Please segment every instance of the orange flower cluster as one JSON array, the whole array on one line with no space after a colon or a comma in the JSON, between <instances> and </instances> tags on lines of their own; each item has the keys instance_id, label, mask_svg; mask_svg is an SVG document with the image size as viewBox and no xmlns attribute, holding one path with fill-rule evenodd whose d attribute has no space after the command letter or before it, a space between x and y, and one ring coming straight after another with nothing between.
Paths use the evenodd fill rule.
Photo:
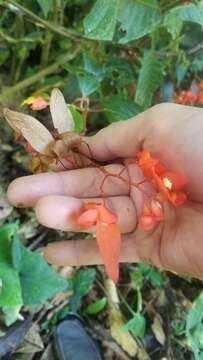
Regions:
<instances>
[{"instance_id":1,"label":"orange flower cluster","mask_svg":"<svg viewBox=\"0 0 203 360\"><path fill-rule=\"evenodd\" d=\"M192 91L192 89L186 90L182 90L177 96L176 94L175 101L176 103L186 105L199 105L203 106L203 81L201 81L198 86L198 88L196 92Z\"/></svg>"},{"instance_id":2,"label":"orange flower cluster","mask_svg":"<svg viewBox=\"0 0 203 360\"><path fill-rule=\"evenodd\" d=\"M108 275L116 284L119 278L119 263L120 253L121 239L121 235L119 227L117 223L117 216L113 213L103 204L89 203L85 203L84 207L82 212L77 219L77 223L82 229L86 229L96 225L96 237L97 243Z\"/></svg>"},{"instance_id":3,"label":"orange flower cluster","mask_svg":"<svg viewBox=\"0 0 203 360\"><path fill-rule=\"evenodd\" d=\"M187 198L186 194L183 190L188 181L184 175L178 174L174 172L168 171L162 163L158 159L151 157L149 151L144 150L138 154L138 164L142 170L144 175L152 184L158 192L155 199L153 199L149 202L143 206L143 211L141 216L139 220L139 224L143 229L148 230L152 230L157 223L164 219L164 210L162 204L166 201L174 206L178 206L184 203Z\"/></svg>"},{"instance_id":4,"label":"orange flower cluster","mask_svg":"<svg viewBox=\"0 0 203 360\"><path fill-rule=\"evenodd\" d=\"M167 170L165 166L157 159L152 157L148 151L144 150L138 154L137 161L146 179L150 181L153 186L157 191L156 197L147 199L143 206L143 210L139 220L139 226L146 231L151 230L155 227L155 225L164 219L164 214L163 203L166 201L174 206L178 206L184 203L187 197L183 189L187 183L187 179L185 176ZM79 215L77 215L76 222L83 229L88 229L96 225L96 239L108 276L116 283L119 277L119 262L121 242L121 233L117 221L117 216L104 205L104 202L100 203L85 203Z\"/></svg>"}]
</instances>

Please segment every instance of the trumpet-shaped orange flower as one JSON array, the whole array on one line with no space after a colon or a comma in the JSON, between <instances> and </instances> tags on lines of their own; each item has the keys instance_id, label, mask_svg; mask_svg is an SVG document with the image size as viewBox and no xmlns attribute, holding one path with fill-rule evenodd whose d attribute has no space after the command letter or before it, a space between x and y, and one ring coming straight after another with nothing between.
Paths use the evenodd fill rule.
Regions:
<instances>
[{"instance_id":1,"label":"trumpet-shaped orange flower","mask_svg":"<svg viewBox=\"0 0 203 360\"><path fill-rule=\"evenodd\" d=\"M117 219L116 215L106 208L103 204L88 203L84 205L84 210L77 219L77 223L82 227L80 228L86 229L96 225L96 237L97 243L108 275L116 284L119 277L119 263L121 240L121 235L119 227L117 223Z\"/></svg>"}]
</instances>

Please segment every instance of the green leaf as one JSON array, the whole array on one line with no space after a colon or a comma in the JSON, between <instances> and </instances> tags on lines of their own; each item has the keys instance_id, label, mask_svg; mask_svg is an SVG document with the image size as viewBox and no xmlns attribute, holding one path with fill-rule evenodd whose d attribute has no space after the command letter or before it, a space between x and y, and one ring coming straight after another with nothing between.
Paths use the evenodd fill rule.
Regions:
<instances>
[{"instance_id":1,"label":"green leaf","mask_svg":"<svg viewBox=\"0 0 203 360\"><path fill-rule=\"evenodd\" d=\"M94 315L102 311L106 305L107 303L107 298L105 297L102 298L90 304L86 307L85 312L87 314Z\"/></svg>"},{"instance_id":2,"label":"green leaf","mask_svg":"<svg viewBox=\"0 0 203 360\"><path fill-rule=\"evenodd\" d=\"M140 269L138 268L136 271L130 272L131 284L132 282L131 286L135 289L141 289L143 287L144 281L143 275Z\"/></svg>"},{"instance_id":3,"label":"green leaf","mask_svg":"<svg viewBox=\"0 0 203 360\"><path fill-rule=\"evenodd\" d=\"M189 345L193 350L195 355L195 359L199 360L203 358L203 291L199 296L194 302L189 312L186 324L186 332Z\"/></svg>"},{"instance_id":4,"label":"green leaf","mask_svg":"<svg viewBox=\"0 0 203 360\"><path fill-rule=\"evenodd\" d=\"M164 274L161 272L156 268L148 264L144 263L140 263L138 266L139 270L142 272L143 276L144 279L151 282L151 284L155 287L161 287L164 285L165 279Z\"/></svg>"},{"instance_id":5,"label":"green leaf","mask_svg":"<svg viewBox=\"0 0 203 360\"><path fill-rule=\"evenodd\" d=\"M106 76L108 79L108 84L114 85L117 88L122 88L135 81L136 75L134 70L132 66L127 60L113 56L112 56L108 62L106 63L105 70Z\"/></svg>"},{"instance_id":6,"label":"green leaf","mask_svg":"<svg viewBox=\"0 0 203 360\"><path fill-rule=\"evenodd\" d=\"M0 66L4 64L7 60L9 56L10 52L9 49L1 48L0 49Z\"/></svg>"},{"instance_id":7,"label":"green leaf","mask_svg":"<svg viewBox=\"0 0 203 360\"><path fill-rule=\"evenodd\" d=\"M152 51L146 51L144 54L142 61L142 64L138 79L137 89L135 97L135 102L142 106L146 108L147 107L151 106L153 99L155 91L157 90L161 83L162 79L162 65L158 59L155 56Z\"/></svg>"},{"instance_id":8,"label":"green leaf","mask_svg":"<svg viewBox=\"0 0 203 360\"><path fill-rule=\"evenodd\" d=\"M83 52L83 66L75 66L68 64L64 64L64 68L71 73L76 75L81 93L85 97L90 95L96 91L99 88L100 84L104 77L104 71L103 66L102 66L91 58L87 52Z\"/></svg>"},{"instance_id":9,"label":"green leaf","mask_svg":"<svg viewBox=\"0 0 203 360\"><path fill-rule=\"evenodd\" d=\"M132 101L125 99L124 99L119 96L113 96L103 101L104 110L106 114L109 121L110 122L129 119L130 118L136 115L143 110L142 109L139 105L137 105Z\"/></svg>"},{"instance_id":10,"label":"green leaf","mask_svg":"<svg viewBox=\"0 0 203 360\"><path fill-rule=\"evenodd\" d=\"M168 13L167 13L164 19L164 25L167 29L167 30L171 35L173 39L176 39L177 35L178 37L182 29L183 23L182 19L175 13L171 12L170 12Z\"/></svg>"},{"instance_id":11,"label":"green leaf","mask_svg":"<svg viewBox=\"0 0 203 360\"><path fill-rule=\"evenodd\" d=\"M70 110L74 120L75 126L75 131L79 133L81 133L84 129L84 123L83 118L81 114L76 108L75 106L71 104L72 105L68 105L69 110Z\"/></svg>"},{"instance_id":12,"label":"green leaf","mask_svg":"<svg viewBox=\"0 0 203 360\"><path fill-rule=\"evenodd\" d=\"M188 70L190 65L191 64L187 63L179 62L181 63L177 63L176 68L176 74L178 87L180 84L184 79L188 72Z\"/></svg>"},{"instance_id":13,"label":"green leaf","mask_svg":"<svg viewBox=\"0 0 203 360\"><path fill-rule=\"evenodd\" d=\"M60 276L49 266L41 255L37 253L32 252L25 248L18 238L16 236L13 241L12 251L12 255L13 263L19 272L20 280L21 284L23 301L26 306L41 304L46 300L54 296L56 293L64 291L70 288L70 284L64 279Z\"/></svg>"},{"instance_id":14,"label":"green leaf","mask_svg":"<svg viewBox=\"0 0 203 360\"><path fill-rule=\"evenodd\" d=\"M105 74L103 66L97 62L91 57L87 51L83 52L83 58L84 68L87 73L91 74L96 76L100 82L103 80Z\"/></svg>"},{"instance_id":15,"label":"green leaf","mask_svg":"<svg viewBox=\"0 0 203 360\"><path fill-rule=\"evenodd\" d=\"M89 293L90 290L95 280L96 273L95 269L90 269L78 270L73 280L73 287L74 295L69 299L70 309L73 311L77 311L81 305L81 301L82 297Z\"/></svg>"},{"instance_id":16,"label":"green leaf","mask_svg":"<svg viewBox=\"0 0 203 360\"><path fill-rule=\"evenodd\" d=\"M192 65L192 69L197 72L202 71L203 69L203 49L199 50L195 55L195 58L193 54L192 56L192 60L193 58Z\"/></svg>"},{"instance_id":17,"label":"green leaf","mask_svg":"<svg viewBox=\"0 0 203 360\"><path fill-rule=\"evenodd\" d=\"M18 306L14 307L3 307L4 319L6 326L10 326L12 324L16 321L19 320L23 320L23 318L20 314L21 306Z\"/></svg>"},{"instance_id":18,"label":"green leaf","mask_svg":"<svg viewBox=\"0 0 203 360\"><path fill-rule=\"evenodd\" d=\"M105 307L107 303L107 298L105 297L102 298L88 305L85 310L85 314L94 315L95 315L102 311Z\"/></svg>"},{"instance_id":19,"label":"green leaf","mask_svg":"<svg viewBox=\"0 0 203 360\"><path fill-rule=\"evenodd\" d=\"M161 14L159 6L157 0L146 0L142 1L128 0L128 2L123 2L120 11L119 20L121 24L121 29L126 33L119 41L119 43L126 43L131 41L136 40L148 34L154 30L161 20Z\"/></svg>"},{"instance_id":20,"label":"green leaf","mask_svg":"<svg viewBox=\"0 0 203 360\"><path fill-rule=\"evenodd\" d=\"M20 307L22 304L22 299L20 281L19 277L17 272L12 265L11 250L12 237L16 232L19 227L15 224L8 224L0 227L0 286L0 306L13 307Z\"/></svg>"},{"instance_id":21,"label":"green leaf","mask_svg":"<svg viewBox=\"0 0 203 360\"><path fill-rule=\"evenodd\" d=\"M99 40L107 40L109 41L113 39L116 23L118 7L119 0L97 0L90 12L84 20L84 25L85 35L89 38Z\"/></svg>"},{"instance_id":22,"label":"green leaf","mask_svg":"<svg viewBox=\"0 0 203 360\"><path fill-rule=\"evenodd\" d=\"M135 335L141 338L143 338L145 333L146 323L144 316L139 313L136 313L133 318L126 323L124 327L124 329L130 331Z\"/></svg>"},{"instance_id":23,"label":"green leaf","mask_svg":"<svg viewBox=\"0 0 203 360\"><path fill-rule=\"evenodd\" d=\"M202 5L189 4L187 5L178 6L170 10L169 14L177 17L183 21L188 22L190 22L198 24L203 28L203 10L201 6Z\"/></svg>"},{"instance_id":24,"label":"green leaf","mask_svg":"<svg viewBox=\"0 0 203 360\"><path fill-rule=\"evenodd\" d=\"M48 14L53 7L53 0L37 0L37 2L41 9L45 18L46 16L47 18Z\"/></svg>"},{"instance_id":25,"label":"green leaf","mask_svg":"<svg viewBox=\"0 0 203 360\"><path fill-rule=\"evenodd\" d=\"M79 84L79 87L82 94L82 96L86 97L90 95L95 92L98 88L100 84L99 81L95 75L89 74L87 73L83 73L85 74L79 75L77 76Z\"/></svg>"}]
</instances>

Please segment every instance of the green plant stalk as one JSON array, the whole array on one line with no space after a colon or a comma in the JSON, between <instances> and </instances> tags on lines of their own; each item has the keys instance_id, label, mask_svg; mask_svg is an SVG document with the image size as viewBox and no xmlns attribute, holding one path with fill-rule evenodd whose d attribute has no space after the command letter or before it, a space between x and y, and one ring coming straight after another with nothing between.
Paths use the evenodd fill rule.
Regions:
<instances>
[{"instance_id":1,"label":"green plant stalk","mask_svg":"<svg viewBox=\"0 0 203 360\"><path fill-rule=\"evenodd\" d=\"M73 53L67 53L61 56L51 65L47 66L47 67L28 78L16 84L15 86L7 88L8 89L4 90L0 96L0 101L1 103L5 101L6 99L7 98L28 87L39 81L46 76L56 72L60 67L60 66L65 64L67 61L71 61L72 60L77 56L81 49L78 46Z\"/></svg>"},{"instance_id":2,"label":"green plant stalk","mask_svg":"<svg viewBox=\"0 0 203 360\"><path fill-rule=\"evenodd\" d=\"M45 66L47 64L49 57L53 35L53 33L52 33L48 30L47 29L45 36L45 43L43 47L41 58L41 66Z\"/></svg>"},{"instance_id":3,"label":"green plant stalk","mask_svg":"<svg viewBox=\"0 0 203 360\"><path fill-rule=\"evenodd\" d=\"M124 297L121 292L119 292L119 296L122 302L126 307L131 315L134 316L135 316L135 312L127 302L125 298Z\"/></svg>"},{"instance_id":4,"label":"green plant stalk","mask_svg":"<svg viewBox=\"0 0 203 360\"><path fill-rule=\"evenodd\" d=\"M53 36L55 34L48 29L46 29L44 45L42 49L41 61L41 65L42 67L46 65L47 64L49 59L49 55L51 47ZM52 22L57 26L58 20L57 2L55 0L54 4L54 8L56 7L56 11L55 8L53 11L53 8L51 12L49 15L48 20Z\"/></svg>"},{"instance_id":5,"label":"green plant stalk","mask_svg":"<svg viewBox=\"0 0 203 360\"><path fill-rule=\"evenodd\" d=\"M139 288L137 288L137 312L140 313L142 312L142 294Z\"/></svg>"},{"instance_id":6,"label":"green plant stalk","mask_svg":"<svg viewBox=\"0 0 203 360\"><path fill-rule=\"evenodd\" d=\"M50 22L43 19L31 11L14 0L10 0L4 5L8 6L10 3L26 15L33 19L36 23L40 24L51 31L63 36L67 37L75 41L86 41L90 42L90 40L89 39L85 39L84 36L83 36L75 31L61 27L62 26L55 26L55 24L50 23Z\"/></svg>"}]
</instances>

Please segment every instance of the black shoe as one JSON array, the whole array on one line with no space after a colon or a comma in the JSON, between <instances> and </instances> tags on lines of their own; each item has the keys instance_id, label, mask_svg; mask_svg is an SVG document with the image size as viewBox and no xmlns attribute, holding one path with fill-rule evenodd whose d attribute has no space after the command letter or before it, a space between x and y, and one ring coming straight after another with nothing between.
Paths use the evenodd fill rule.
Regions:
<instances>
[{"instance_id":1,"label":"black shoe","mask_svg":"<svg viewBox=\"0 0 203 360\"><path fill-rule=\"evenodd\" d=\"M88 335L82 323L77 316L72 316L66 320L62 321L57 327L54 336L54 342L57 355L59 360L85 360L83 359L92 360L102 360L102 358L98 346L94 340Z\"/></svg>"}]
</instances>

